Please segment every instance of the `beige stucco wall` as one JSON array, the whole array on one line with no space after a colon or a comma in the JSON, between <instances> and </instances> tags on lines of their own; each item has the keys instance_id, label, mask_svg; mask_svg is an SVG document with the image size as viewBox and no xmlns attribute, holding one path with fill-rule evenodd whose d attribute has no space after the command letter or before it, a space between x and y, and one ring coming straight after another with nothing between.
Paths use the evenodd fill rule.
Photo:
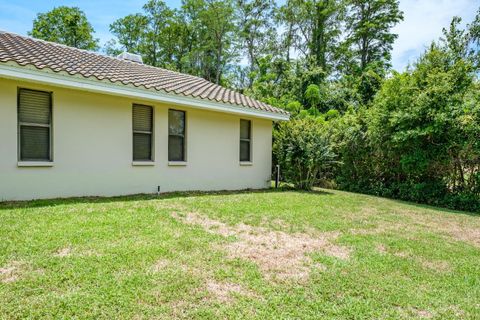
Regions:
<instances>
[{"instance_id":1,"label":"beige stucco wall","mask_svg":"<svg viewBox=\"0 0 480 320\"><path fill-rule=\"evenodd\" d=\"M268 120L249 118L236 115L177 107L173 108L186 111L187 126L186 139L187 166L168 166L168 112L169 106L151 102L40 85L4 79L0 79L0 201L79 196L106 196L156 192L159 185L162 192L186 190L229 190L251 188L266 188L271 172L271 138L272 122ZM53 167L19 167L17 156L17 91L18 87L53 91ZM155 166L132 166L132 103L141 103L154 106L154 146ZM253 165L241 166L239 160L239 118L252 120L252 153Z\"/></svg>"}]
</instances>

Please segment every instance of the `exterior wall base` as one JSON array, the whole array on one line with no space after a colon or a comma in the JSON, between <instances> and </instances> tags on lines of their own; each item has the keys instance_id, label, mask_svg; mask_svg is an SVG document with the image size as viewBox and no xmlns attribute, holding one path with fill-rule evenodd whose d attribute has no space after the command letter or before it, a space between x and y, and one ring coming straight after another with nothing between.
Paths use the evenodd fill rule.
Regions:
<instances>
[{"instance_id":1,"label":"exterior wall base","mask_svg":"<svg viewBox=\"0 0 480 320\"><path fill-rule=\"evenodd\" d=\"M4 79L0 79L0 201L91 196L107 196L156 193L159 185L162 192L260 189L269 187L271 173L272 120L243 117L237 115L189 108L174 107L145 100L138 101L120 97ZM53 163L48 166L19 163L17 144L17 88L53 91L53 145ZM132 103L154 106L154 163L147 165L135 165L132 161ZM168 165L168 108L186 110L186 162L180 166ZM239 158L239 124L241 118L252 120L252 165L241 165Z\"/></svg>"}]
</instances>

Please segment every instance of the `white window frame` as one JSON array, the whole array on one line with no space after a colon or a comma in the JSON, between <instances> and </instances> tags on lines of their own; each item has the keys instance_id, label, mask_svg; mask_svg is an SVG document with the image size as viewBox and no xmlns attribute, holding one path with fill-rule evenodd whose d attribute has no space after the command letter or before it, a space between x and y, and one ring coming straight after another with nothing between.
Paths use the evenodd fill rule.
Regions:
<instances>
[{"instance_id":1,"label":"white window frame","mask_svg":"<svg viewBox=\"0 0 480 320\"><path fill-rule=\"evenodd\" d=\"M155 140L154 136L155 128L155 109L153 106L142 104L137 103L133 103L132 106L132 165L137 166L145 166L154 165L155 159ZM135 106L142 106L151 108L152 114L152 127L151 131L135 130L134 125L134 110ZM150 134L151 138L150 149L150 155L151 153L150 159L136 160L134 158L134 137L135 133L142 134Z\"/></svg>"},{"instance_id":2,"label":"white window frame","mask_svg":"<svg viewBox=\"0 0 480 320\"><path fill-rule=\"evenodd\" d=\"M53 165L53 92L51 91L34 89L19 87L17 89L17 163L19 167L40 167L44 166L47 167ZM50 97L50 115L49 124L42 124L38 123L24 122L20 121L20 95L22 90L35 91L37 92L48 93ZM21 126L30 127L40 127L49 128L49 148L48 152L49 158L47 159L22 159L21 148Z\"/></svg>"},{"instance_id":3,"label":"white window frame","mask_svg":"<svg viewBox=\"0 0 480 320\"><path fill-rule=\"evenodd\" d=\"M187 164L187 133L188 129L187 124L187 113L185 110L177 109L170 108L169 110L168 108L167 130L168 140L168 142L171 135L172 136L181 136L183 139L183 159L181 160L170 160L169 155L169 150L167 150L167 154L168 164L170 166L186 166ZM184 114L184 128L183 137L182 135L170 134L170 125L169 127L170 122L169 113L170 111L181 112ZM167 148L169 148L169 142L167 144Z\"/></svg>"},{"instance_id":4,"label":"white window frame","mask_svg":"<svg viewBox=\"0 0 480 320\"><path fill-rule=\"evenodd\" d=\"M244 166L248 166L253 164L253 121L249 119L240 119L239 126L239 134L240 138L239 143L239 157L240 165ZM246 140L249 144L249 159L247 160L241 160L241 142L245 142ZM244 121L248 121L249 123L249 139L242 138L241 135L241 122Z\"/></svg>"}]
</instances>

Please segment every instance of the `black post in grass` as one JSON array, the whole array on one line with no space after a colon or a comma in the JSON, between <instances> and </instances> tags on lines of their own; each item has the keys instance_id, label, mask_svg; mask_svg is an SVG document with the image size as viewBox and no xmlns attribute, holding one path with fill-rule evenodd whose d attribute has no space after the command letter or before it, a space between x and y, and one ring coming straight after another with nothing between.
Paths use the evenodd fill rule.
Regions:
<instances>
[{"instance_id":1,"label":"black post in grass","mask_svg":"<svg viewBox=\"0 0 480 320\"><path fill-rule=\"evenodd\" d=\"M275 184L275 188L278 189L280 176L280 165L276 165L276 169Z\"/></svg>"}]
</instances>

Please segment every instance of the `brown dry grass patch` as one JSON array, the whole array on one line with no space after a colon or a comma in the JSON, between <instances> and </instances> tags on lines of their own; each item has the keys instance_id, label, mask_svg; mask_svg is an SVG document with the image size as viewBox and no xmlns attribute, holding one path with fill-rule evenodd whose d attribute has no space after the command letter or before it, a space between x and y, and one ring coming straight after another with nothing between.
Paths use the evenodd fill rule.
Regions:
<instances>
[{"instance_id":1,"label":"brown dry grass patch","mask_svg":"<svg viewBox=\"0 0 480 320\"><path fill-rule=\"evenodd\" d=\"M54 253L54 256L59 257L66 257L70 256L72 252L72 248L70 247L67 247L59 249Z\"/></svg>"},{"instance_id":2,"label":"brown dry grass patch","mask_svg":"<svg viewBox=\"0 0 480 320\"><path fill-rule=\"evenodd\" d=\"M155 273L163 271L169 267L170 265L170 261L165 259L160 259L155 262L155 264L151 267L151 271Z\"/></svg>"},{"instance_id":3,"label":"brown dry grass patch","mask_svg":"<svg viewBox=\"0 0 480 320\"><path fill-rule=\"evenodd\" d=\"M387 249L385 245L381 244L379 244L376 246L376 250L378 253L385 254L387 253Z\"/></svg>"},{"instance_id":4,"label":"brown dry grass patch","mask_svg":"<svg viewBox=\"0 0 480 320\"><path fill-rule=\"evenodd\" d=\"M18 263L13 263L11 264L0 268L0 281L3 283L9 283L13 282L17 280L19 275L19 267Z\"/></svg>"},{"instance_id":5,"label":"brown dry grass patch","mask_svg":"<svg viewBox=\"0 0 480 320\"><path fill-rule=\"evenodd\" d=\"M439 260L429 260L412 254L408 252L402 251L390 252L388 247L384 244L377 244L375 248L377 252L384 255L386 254L390 254L396 257L404 259L409 259L420 264L423 268L442 273L449 272L452 270L452 266L447 261Z\"/></svg>"},{"instance_id":6,"label":"brown dry grass patch","mask_svg":"<svg viewBox=\"0 0 480 320\"><path fill-rule=\"evenodd\" d=\"M208 292L211 295L219 302L228 303L233 301L233 295L239 295L249 297L257 297L252 291L246 289L241 285L229 282L220 282L212 280L208 280L205 285Z\"/></svg>"},{"instance_id":7,"label":"brown dry grass patch","mask_svg":"<svg viewBox=\"0 0 480 320\"><path fill-rule=\"evenodd\" d=\"M350 249L333 243L340 234L339 232L319 233L313 236L305 233L288 233L280 231L272 231L262 227L254 227L243 224L233 226L193 213L189 213L181 217L177 214L173 214L174 218L179 219L188 224L201 226L209 232L227 237L234 236L238 240L222 246L229 258L239 258L252 261L257 264L263 274L269 278L282 280L287 279L304 280L308 279L312 265L312 261L308 254L318 252L344 260L349 258Z\"/></svg>"},{"instance_id":8,"label":"brown dry grass patch","mask_svg":"<svg viewBox=\"0 0 480 320\"><path fill-rule=\"evenodd\" d=\"M427 210L423 212L413 211L407 208L393 210L390 214L396 221L386 220L373 220L374 226L370 228L356 228L349 230L352 235L372 235L393 233L397 233L401 230L405 234L413 234L417 232L432 232L456 241L460 241L465 242L474 246L480 248L480 225L477 219L472 219L472 217L459 214L449 214L441 215L437 212L431 213ZM361 211L369 211L367 207Z\"/></svg>"},{"instance_id":9,"label":"brown dry grass patch","mask_svg":"<svg viewBox=\"0 0 480 320\"><path fill-rule=\"evenodd\" d=\"M402 316L411 319L409 318L422 319L430 319L434 317L434 316L431 312L427 310L423 310L415 307L409 307L405 308L400 307L398 310Z\"/></svg>"},{"instance_id":10,"label":"brown dry grass patch","mask_svg":"<svg viewBox=\"0 0 480 320\"><path fill-rule=\"evenodd\" d=\"M480 248L480 224L478 219L473 219L472 217L461 214L447 214L439 216L438 212L433 213L427 212L420 214L417 212L406 209L404 210L400 210L396 213L409 218L417 227L431 231L435 231L449 236L455 240L465 242Z\"/></svg>"},{"instance_id":11,"label":"brown dry grass patch","mask_svg":"<svg viewBox=\"0 0 480 320\"><path fill-rule=\"evenodd\" d=\"M0 283L5 283L5 284L14 282L20 279L25 273L29 271L27 267L23 262L16 261L12 261L6 265L2 267L0 267ZM40 270L31 270L39 274L43 273L43 270L39 269Z\"/></svg>"},{"instance_id":12,"label":"brown dry grass patch","mask_svg":"<svg viewBox=\"0 0 480 320\"><path fill-rule=\"evenodd\" d=\"M424 259L421 259L420 262L423 267L437 272L441 272L442 273L451 271L452 269L451 265L446 261L438 260L433 261Z\"/></svg>"}]
</instances>

